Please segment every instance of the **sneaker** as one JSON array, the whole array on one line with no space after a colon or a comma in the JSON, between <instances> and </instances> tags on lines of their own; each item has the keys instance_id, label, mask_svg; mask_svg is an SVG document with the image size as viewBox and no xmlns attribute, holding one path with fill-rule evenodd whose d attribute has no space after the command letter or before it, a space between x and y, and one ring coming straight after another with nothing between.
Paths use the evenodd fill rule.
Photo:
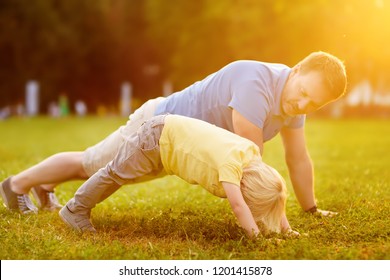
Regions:
<instances>
[{"instance_id":1,"label":"sneaker","mask_svg":"<svg viewBox=\"0 0 390 280\"><path fill-rule=\"evenodd\" d=\"M91 232L95 233L96 231L90 220L90 216L89 213L75 213L69 210L69 208L65 205L59 212L59 214L61 218L67 225L76 230L80 232Z\"/></svg>"},{"instance_id":2,"label":"sneaker","mask_svg":"<svg viewBox=\"0 0 390 280\"><path fill-rule=\"evenodd\" d=\"M33 213L34 214L38 213L38 209L37 208L32 202L28 194L18 194L12 191L11 188L10 184L11 176L4 181L0 184L0 193L3 199L4 204L8 209L13 210L17 210L21 212L23 214L29 214Z\"/></svg>"},{"instance_id":3,"label":"sneaker","mask_svg":"<svg viewBox=\"0 0 390 280\"><path fill-rule=\"evenodd\" d=\"M59 203L57 198L54 192L45 190L40 186L36 186L31 189L33 195L40 209L41 209L54 212L62 208L64 206Z\"/></svg>"}]
</instances>

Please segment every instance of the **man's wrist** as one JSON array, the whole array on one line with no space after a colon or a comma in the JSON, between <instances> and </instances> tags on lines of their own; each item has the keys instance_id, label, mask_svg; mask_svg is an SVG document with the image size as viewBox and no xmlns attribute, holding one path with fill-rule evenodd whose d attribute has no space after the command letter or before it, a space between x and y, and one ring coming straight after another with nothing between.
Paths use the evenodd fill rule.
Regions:
<instances>
[{"instance_id":1,"label":"man's wrist","mask_svg":"<svg viewBox=\"0 0 390 280\"><path fill-rule=\"evenodd\" d=\"M313 213L317 212L317 205L314 205L314 206L306 210L304 211L308 213Z\"/></svg>"}]
</instances>

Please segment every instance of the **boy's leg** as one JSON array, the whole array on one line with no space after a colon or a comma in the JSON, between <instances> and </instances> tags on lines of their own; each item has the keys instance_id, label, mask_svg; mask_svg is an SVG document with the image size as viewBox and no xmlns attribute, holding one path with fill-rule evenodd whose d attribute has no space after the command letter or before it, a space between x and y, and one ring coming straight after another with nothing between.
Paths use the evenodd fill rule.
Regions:
<instances>
[{"instance_id":1,"label":"boy's leg","mask_svg":"<svg viewBox=\"0 0 390 280\"><path fill-rule=\"evenodd\" d=\"M70 226L80 231L95 231L89 220L90 212L95 205L103 200L109 195L116 191L119 187L136 179L162 169L159 145L159 141L164 123L164 116L159 116L153 118L142 125L138 131L130 135L121 146L117 154L111 162L97 172L80 187L73 198L61 209L60 214L61 218Z\"/></svg>"},{"instance_id":2,"label":"boy's leg","mask_svg":"<svg viewBox=\"0 0 390 280\"><path fill-rule=\"evenodd\" d=\"M85 171L89 176L89 177L96 173L99 169L107 165L118 153L118 151L121 146L129 136L135 134L145 122L154 117L154 113L159 103L164 100L163 96L158 98L149 100L139 108L129 117L129 121L125 125L120 127L120 128L105 139L96 145L87 149L83 156L83 166ZM114 193L118 188L114 187L112 188L106 187L103 196L100 196L93 199L99 202ZM88 191L90 197L92 197L96 192ZM97 191L96 195L98 195Z\"/></svg>"},{"instance_id":3,"label":"boy's leg","mask_svg":"<svg viewBox=\"0 0 390 280\"><path fill-rule=\"evenodd\" d=\"M89 177L91 176L113 159L117 153L119 148L126 138L137 131L145 121L151 119L154 115L155 110L158 105L164 98L161 97L149 100L145 103L132 114L130 116L126 124L122 126L102 141L93 146L90 147L84 152L82 162L85 171Z\"/></svg>"}]
</instances>

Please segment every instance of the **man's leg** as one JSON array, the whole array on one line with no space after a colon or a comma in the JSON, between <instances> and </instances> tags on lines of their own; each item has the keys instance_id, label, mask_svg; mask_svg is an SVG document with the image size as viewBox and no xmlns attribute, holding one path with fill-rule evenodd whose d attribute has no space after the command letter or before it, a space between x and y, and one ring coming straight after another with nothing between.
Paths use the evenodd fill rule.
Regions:
<instances>
[{"instance_id":1,"label":"man's leg","mask_svg":"<svg viewBox=\"0 0 390 280\"><path fill-rule=\"evenodd\" d=\"M83 152L65 152L56 154L29 168L12 177L11 182L11 188L15 193L22 194L28 193L32 187L39 185L44 185L43 188L48 191L52 191L55 184L74 179L87 179L88 177L83 168L82 163Z\"/></svg>"},{"instance_id":2,"label":"man's leg","mask_svg":"<svg viewBox=\"0 0 390 280\"><path fill-rule=\"evenodd\" d=\"M33 205L29 198L28 194L31 188L40 208L53 211L62 207L59 203L53 192L54 184L73 179L86 179L87 177L82 166L82 156L83 152L66 152L54 155L27 169L14 176L10 177L1 184L3 200L6 201L17 201L22 202L21 197L24 197L25 203L21 203L17 204L13 203L6 203L7 207L14 210L19 210L25 214L38 212L29 207Z\"/></svg>"}]
</instances>

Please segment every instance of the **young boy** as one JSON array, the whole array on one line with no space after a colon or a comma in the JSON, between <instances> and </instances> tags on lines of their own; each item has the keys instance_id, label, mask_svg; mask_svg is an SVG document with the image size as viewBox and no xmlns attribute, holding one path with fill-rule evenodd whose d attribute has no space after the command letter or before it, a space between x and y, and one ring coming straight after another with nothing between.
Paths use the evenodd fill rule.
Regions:
<instances>
[{"instance_id":1,"label":"young boy","mask_svg":"<svg viewBox=\"0 0 390 280\"><path fill-rule=\"evenodd\" d=\"M149 175L156 176L161 172L178 176L192 184L199 184L216 196L227 198L240 224L250 237L256 236L261 232L257 223L262 224L266 230L280 232L281 226L281 219L285 212L286 191L285 182L276 170L262 162L258 146L252 142L235 134L203 121L177 115L160 115L153 118L143 124L137 131L126 138L114 159L92 176L79 188L74 197L60 210L60 217L71 227L80 231L96 231L90 221L90 211L98 203L112 193L112 188L118 189L122 185L139 180L146 180Z\"/></svg>"}]
</instances>

